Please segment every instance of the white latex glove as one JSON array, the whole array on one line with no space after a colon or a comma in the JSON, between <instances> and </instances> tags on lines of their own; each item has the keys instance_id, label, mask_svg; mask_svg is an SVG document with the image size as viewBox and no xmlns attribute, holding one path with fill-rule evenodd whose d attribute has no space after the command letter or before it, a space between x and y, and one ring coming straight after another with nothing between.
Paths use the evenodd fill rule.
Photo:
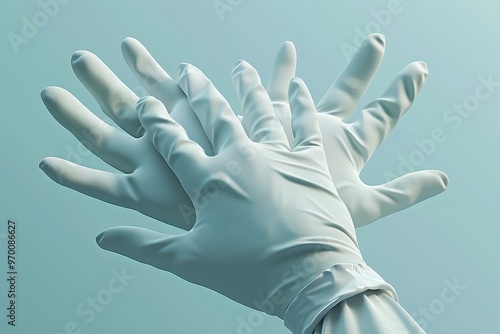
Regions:
<instances>
[{"instance_id":1,"label":"white latex glove","mask_svg":"<svg viewBox=\"0 0 500 334\"><path fill-rule=\"evenodd\" d=\"M422 62L414 62L405 67L396 77L381 97L369 103L352 122L348 122L368 88L382 60L385 47L385 37L380 34L372 34L364 40L353 57L324 96L316 106L318 113L318 119L324 140L324 146L330 172L340 196L347 206L356 226L360 227L383 217L404 209L440 193L446 189L448 182L447 175L440 171L430 170L419 171L405 175L385 184L374 186L367 185L360 179L359 174L375 151L390 133L400 119L411 106L425 83L428 73L426 64ZM295 49L291 43L282 47L280 57L276 63L274 72L280 79L271 78L268 90L278 116L287 132L288 141L293 142L290 123L290 109L287 102L285 84L295 75L296 61Z\"/></svg>"},{"instance_id":2,"label":"white latex glove","mask_svg":"<svg viewBox=\"0 0 500 334\"><path fill-rule=\"evenodd\" d=\"M272 103L260 82L257 72L245 62L240 62L232 73L245 116L256 119L255 125L248 135L225 100L203 73L193 66L184 64L179 67L179 82L213 146L215 155L207 156L199 145L189 139L183 128L173 120L161 102L151 97L141 99L138 105L139 118L153 144L176 175L193 203L196 211L196 222L191 230L181 235L167 235L138 227L117 227L106 230L97 236L97 243L103 248L173 273L189 281L212 289L242 304L281 317L292 333L310 333L328 311L340 301L369 289L382 289L395 298L394 290L365 264L358 247L353 223L346 207L338 195L328 170L322 139L313 102L305 85L300 79L292 79L289 90L294 143L290 146L275 114Z\"/></svg>"}]
</instances>

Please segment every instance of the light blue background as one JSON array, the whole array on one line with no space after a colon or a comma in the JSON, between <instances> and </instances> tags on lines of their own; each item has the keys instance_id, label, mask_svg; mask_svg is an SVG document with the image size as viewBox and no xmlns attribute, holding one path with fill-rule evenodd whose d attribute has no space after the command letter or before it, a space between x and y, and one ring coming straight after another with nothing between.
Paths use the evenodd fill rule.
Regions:
<instances>
[{"instance_id":1,"label":"light blue background","mask_svg":"<svg viewBox=\"0 0 500 334\"><path fill-rule=\"evenodd\" d=\"M498 265L498 162L500 86L455 130L442 118L447 109L473 95L479 78L491 76L500 83L500 49L498 45L500 4L485 0L472 2L399 0L400 11L381 25L372 13L385 9L396 0L356 1L307 1L221 0L233 9L219 16L212 0L206 1L68 1L16 54L7 36L9 32L20 34L24 16L30 20L42 8L37 1L3 0L0 6L0 60L2 110L0 138L0 233L5 233L8 217L18 222L19 269L18 327L6 326L5 239L0 239L0 333L61 333L68 322L75 321L83 333L238 333L239 320L252 321L251 333L288 333L279 319L269 317L259 318L256 313L206 289L187 283L172 275L101 250L95 245L94 236L105 228L118 225L138 225L173 233L178 231L130 210L112 206L59 186L46 177L36 166L44 156L66 157L70 151L82 151L73 160L89 166L110 170L103 162L82 150L78 142L49 115L39 97L39 92L47 85L58 85L68 89L97 114L105 119L97 104L72 73L69 60L75 50L86 49L96 53L128 84L139 93L144 93L121 57L120 41L127 36L137 37L148 48L167 71L174 74L178 62L188 61L203 69L233 105L237 105L229 73L238 59L244 58L254 65L266 80L277 49L284 40L293 40L299 53L298 75L304 78L316 100L320 98L346 63L341 43L354 44L357 29L374 27L387 36L387 47L384 61L363 104L378 96L402 67L411 61L425 60L429 67L429 80L414 106L370 162L363 175L365 181L372 184L384 182L386 172L397 173L400 158L408 159L417 148L415 141L428 138L434 128L442 128L448 138L416 168L444 170L450 177L449 188L444 194L358 230L362 251L368 263L397 288L402 305L420 322L424 318L421 308L435 307L433 318L424 324L428 333L498 333L500 310L497 284L500 280ZM135 277L90 323L76 313L77 305L106 290L113 268ZM455 281L468 287L450 303L439 302L447 281Z\"/></svg>"}]
</instances>

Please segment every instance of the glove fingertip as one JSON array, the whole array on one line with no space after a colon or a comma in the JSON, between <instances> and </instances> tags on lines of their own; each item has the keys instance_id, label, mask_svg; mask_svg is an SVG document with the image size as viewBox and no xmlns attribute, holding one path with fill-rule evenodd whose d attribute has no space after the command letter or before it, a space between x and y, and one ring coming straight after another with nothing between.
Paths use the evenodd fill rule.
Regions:
<instances>
[{"instance_id":1,"label":"glove fingertip","mask_svg":"<svg viewBox=\"0 0 500 334\"><path fill-rule=\"evenodd\" d=\"M127 236L129 236L132 231L133 233L133 228L117 227L111 227L101 232L97 235L95 239L98 246L103 249L111 251L119 252L119 250L128 244L125 240Z\"/></svg>"},{"instance_id":2,"label":"glove fingertip","mask_svg":"<svg viewBox=\"0 0 500 334\"><path fill-rule=\"evenodd\" d=\"M39 164L39 168L44 171L44 170L47 166L47 158L45 158L41 160Z\"/></svg>"},{"instance_id":3,"label":"glove fingertip","mask_svg":"<svg viewBox=\"0 0 500 334\"><path fill-rule=\"evenodd\" d=\"M289 91L290 93L295 92L299 90L303 84L303 82L301 78L297 77L293 77L290 81L289 87Z\"/></svg>"},{"instance_id":4,"label":"glove fingertip","mask_svg":"<svg viewBox=\"0 0 500 334\"><path fill-rule=\"evenodd\" d=\"M428 75L428 69L429 71L427 63L423 61L417 61L416 63L421 67L421 71L425 74L423 75Z\"/></svg>"},{"instance_id":5,"label":"glove fingertip","mask_svg":"<svg viewBox=\"0 0 500 334\"><path fill-rule=\"evenodd\" d=\"M284 56L290 60L294 60L296 54L296 50L295 46L293 42L286 40L288 41L283 42L280 48L281 54L282 52Z\"/></svg>"},{"instance_id":6,"label":"glove fingertip","mask_svg":"<svg viewBox=\"0 0 500 334\"><path fill-rule=\"evenodd\" d=\"M61 159L53 157L47 157L42 159L39 164L39 168L51 179L57 183L65 185L65 175L67 171L64 167L63 161Z\"/></svg>"},{"instance_id":7,"label":"glove fingertip","mask_svg":"<svg viewBox=\"0 0 500 334\"><path fill-rule=\"evenodd\" d=\"M132 37L128 36L122 40L121 45L122 48L125 48L137 43L139 43L139 41Z\"/></svg>"},{"instance_id":8,"label":"glove fingertip","mask_svg":"<svg viewBox=\"0 0 500 334\"><path fill-rule=\"evenodd\" d=\"M76 50L72 55L71 59L71 63L74 67L74 65L79 63L87 58L91 57L94 55L90 52L85 50Z\"/></svg>"},{"instance_id":9,"label":"glove fingertip","mask_svg":"<svg viewBox=\"0 0 500 334\"><path fill-rule=\"evenodd\" d=\"M449 181L449 180L448 176L444 172L438 171L438 176L440 179L443 190L444 190L448 187Z\"/></svg>"},{"instance_id":10,"label":"glove fingertip","mask_svg":"<svg viewBox=\"0 0 500 334\"><path fill-rule=\"evenodd\" d=\"M95 237L96 242L99 247L104 248L103 244L103 240L105 236L105 232L104 231L100 233Z\"/></svg>"},{"instance_id":11,"label":"glove fingertip","mask_svg":"<svg viewBox=\"0 0 500 334\"><path fill-rule=\"evenodd\" d=\"M369 35L367 39L366 40L367 43L372 42L372 41L381 46L385 46L386 42L386 39L384 34L379 33L375 33L370 35Z\"/></svg>"},{"instance_id":12,"label":"glove fingertip","mask_svg":"<svg viewBox=\"0 0 500 334\"><path fill-rule=\"evenodd\" d=\"M251 66L248 62L243 59L241 59L237 61L232 71L232 76L233 80L234 80L241 77L245 70L247 70L252 67Z\"/></svg>"},{"instance_id":13,"label":"glove fingertip","mask_svg":"<svg viewBox=\"0 0 500 334\"><path fill-rule=\"evenodd\" d=\"M179 64L177 68L177 75L179 83L179 84L185 81L181 79L185 79L190 72L194 72L196 69L196 67L195 67L189 63L185 62L183 62Z\"/></svg>"},{"instance_id":14,"label":"glove fingertip","mask_svg":"<svg viewBox=\"0 0 500 334\"><path fill-rule=\"evenodd\" d=\"M422 173L420 182L426 185L426 191L433 194L438 194L446 189L448 185L449 181L448 176L444 172L437 170L429 170Z\"/></svg>"},{"instance_id":15,"label":"glove fingertip","mask_svg":"<svg viewBox=\"0 0 500 334\"><path fill-rule=\"evenodd\" d=\"M46 106L48 105L55 104L52 102L54 102L63 95L67 93L66 92L63 88L56 86L46 86L40 93L41 98L43 102Z\"/></svg>"},{"instance_id":16,"label":"glove fingertip","mask_svg":"<svg viewBox=\"0 0 500 334\"><path fill-rule=\"evenodd\" d=\"M142 45L139 41L134 38L130 37L126 37L121 43L121 51L124 58L128 66L134 70L138 69L137 61L140 56L141 52L140 52Z\"/></svg>"}]
</instances>

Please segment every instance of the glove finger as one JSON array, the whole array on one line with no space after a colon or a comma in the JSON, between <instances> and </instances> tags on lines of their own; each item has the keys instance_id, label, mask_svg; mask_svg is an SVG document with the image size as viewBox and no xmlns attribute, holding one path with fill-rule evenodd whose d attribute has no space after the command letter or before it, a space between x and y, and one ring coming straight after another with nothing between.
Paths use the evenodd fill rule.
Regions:
<instances>
[{"instance_id":1,"label":"glove finger","mask_svg":"<svg viewBox=\"0 0 500 334\"><path fill-rule=\"evenodd\" d=\"M201 147L197 144L189 139L185 130L177 123L173 120L161 102L153 97L146 97L140 99L137 106L139 118L149 137L156 149L168 164L179 180L188 194L191 189L198 183L199 178L203 178L204 173L204 169L200 167L205 162L207 157Z\"/></svg>"},{"instance_id":2,"label":"glove finger","mask_svg":"<svg viewBox=\"0 0 500 334\"><path fill-rule=\"evenodd\" d=\"M150 95L162 101L175 120L186 130L190 139L198 143L205 151L207 155L213 155L213 149L204 133L201 125L190 105L184 93L180 87L156 61L144 46L134 38L128 37L122 42L121 47L123 56L129 67Z\"/></svg>"},{"instance_id":3,"label":"glove finger","mask_svg":"<svg viewBox=\"0 0 500 334\"><path fill-rule=\"evenodd\" d=\"M290 103L292 115L292 128L295 140L294 143L293 151L295 151L310 147L318 147L322 148L322 137L317 119L317 114L315 108L314 103L305 83L299 78L295 78L291 81L289 89Z\"/></svg>"},{"instance_id":4,"label":"glove finger","mask_svg":"<svg viewBox=\"0 0 500 334\"><path fill-rule=\"evenodd\" d=\"M240 61L234 69L232 75L233 83L237 92L244 115L242 123L250 139L256 142L263 142L276 145L282 145L288 149L288 141L283 129L281 123L275 113L273 105L266 91L262 85L260 78L256 70L250 64L245 61Z\"/></svg>"},{"instance_id":5,"label":"glove finger","mask_svg":"<svg viewBox=\"0 0 500 334\"><path fill-rule=\"evenodd\" d=\"M178 81L179 85L183 90L187 97L191 106L195 112L202 125L206 135L212 144L215 155L223 149L223 148L232 144L238 144L248 138L242 126L226 100L205 75L198 69L192 65L186 63L179 65L178 72Z\"/></svg>"},{"instance_id":6,"label":"glove finger","mask_svg":"<svg viewBox=\"0 0 500 334\"><path fill-rule=\"evenodd\" d=\"M61 185L86 195L103 201L112 204L124 207L133 208L137 204L134 200L134 195L124 190L128 188L126 184L126 175L122 174L116 174L89 168L79 165L63 159L52 157L47 157L41 161L39 166L45 174L57 183Z\"/></svg>"},{"instance_id":7,"label":"glove finger","mask_svg":"<svg viewBox=\"0 0 500 334\"><path fill-rule=\"evenodd\" d=\"M383 58L385 47L385 37L381 34L371 34L361 44L351 59L321 100L317 105L318 112L324 112L338 117L344 121L350 118L357 107L368 88Z\"/></svg>"},{"instance_id":8,"label":"glove finger","mask_svg":"<svg viewBox=\"0 0 500 334\"><path fill-rule=\"evenodd\" d=\"M290 41L286 41L279 48L267 86L267 91L271 100L275 103L281 103L288 104L288 89L291 79L295 77L296 65L296 52L294 44Z\"/></svg>"},{"instance_id":9,"label":"glove finger","mask_svg":"<svg viewBox=\"0 0 500 334\"><path fill-rule=\"evenodd\" d=\"M288 89L291 79L295 77L296 69L296 52L294 44L290 41L286 41L281 46L276 57L274 65L267 86L267 90L273 104L275 112L281 123L287 137L289 145L293 144L294 140L291 127L291 114L288 99Z\"/></svg>"},{"instance_id":10,"label":"glove finger","mask_svg":"<svg viewBox=\"0 0 500 334\"><path fill-rule=\"evenodd\" d=\"M168 111L174 110L175 105L185 99L185 95L178 85L158 63L144 46L138 40L128 37L122 41L121 48L123 56L128 66L150 95L155 97L164 103Z\"/></svg>"},{"instance_id":11,"label":"glove finger","mask_svg":"<svg viewBox=\"0 0 500 334\"><path fill-rule=\"evenodd\" d=\"M139 137L144 134L144 130L141 126L136 113L135 106L139 97L123 83L97 56L90 52L86 51L78 51L73 54L71 62L73 70L80 81L92 95L99 104L104 113L110 117L118 126L134 137Z\"/></svg>"},{"instance_id":12,"label":"glove finger","mask_svg":"<svg viewBox=\"0 0 500 334\"><path fill-rule=\"evenodd\" d=\"M179 264L179 246L180 236L172 236L143 228L128 226L119 226L110 228L101 232L96 238L97 245L105 250L120 254L139 262L153 266L159 269L176 273L175 269Z\"/></svg>"},{"instance_id":13,"label":"glove finger","mask_svg":"<svg viewBox=\"0 0 500 334\"><path fill-rule=\"evenodd\" d=\"M131 148L137 144L135 139L109 125L101 120L85 107L80 101L67 91L58 87L48 87L43 90L41 94L42 99L46 107L53 117L64 127L69 131L89 150L105 162L117 169L125 173L129 173L133 171L137 164L136 157L131 153Z\"/></svg>"},{"instance_id":14,"label":"glove finger","mask_svg":"<svg viewBox=\"0 0 500 334\"><path fill-rule=\"evenodd\" d=\"M405 209L434 196L442 192L447 188L448 182L448 178L446 174L440 171L432 170L425 170L411 173L400 177L385 184L373 187L372 188L380 207L380 216L373 219L374 220L387 216L391 214Z\"/></svg>"},{"instance_id":15,"label":"glove finger","mask_svg":"<svg viewBox=\"0 0 500 334\"><path fill-rule=\"evenodd\" d=\"M361 160L357 168L362 168L370 158L375 151L391 132L399 120L412 105L416 97L425 84L427 77L427 67L425 63L421 62L415 62L406 66L397 76L383 95L370 103L360 114L356 121L348 125L354 138L351 144L357 146L352 149L360 153Z\"/></svg>"}]
</instances>

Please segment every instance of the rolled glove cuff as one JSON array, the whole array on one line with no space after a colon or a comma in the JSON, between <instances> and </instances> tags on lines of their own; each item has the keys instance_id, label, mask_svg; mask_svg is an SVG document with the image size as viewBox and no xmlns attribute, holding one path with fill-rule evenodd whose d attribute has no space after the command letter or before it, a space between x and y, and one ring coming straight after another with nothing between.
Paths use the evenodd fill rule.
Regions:
<instances>
[{"instance_id":1,"label":"rolled glove cuff","mask_svg":"<svg viewBox=\"0 0 500 334\"><path fill-rule=\"evenodd\" d=\"M372 269L365 264L355 264L341 263L333 266L324 272L300 291L297 295L291 302L285 311L283 319L286 327L294 334L309 334L313 333L314 329L329 311L339 303L346 299L369 290L381 290L387 294L398 303L398 298L396 292L393 287L389 284Z\"/></svg>"}]
</instances>

